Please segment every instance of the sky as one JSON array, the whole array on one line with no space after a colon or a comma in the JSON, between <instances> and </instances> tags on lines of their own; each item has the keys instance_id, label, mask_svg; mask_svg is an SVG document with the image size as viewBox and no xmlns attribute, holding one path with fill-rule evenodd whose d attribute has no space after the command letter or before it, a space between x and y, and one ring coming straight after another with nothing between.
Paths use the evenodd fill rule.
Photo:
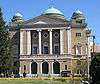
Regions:
<instances>
[{"instance_id":1,"label":"sky","mask_svg":"<svg viewBox=\"0 0 100 84\"><path fill-rule=\"evenodd\" d=\"M100 18L100 0L0 0L0 6L2 9L4 19L7 23L10 22L12 17L18 12L22 14L24 19L27 20L37 16L41 15L41 13L52 6L58 9L63 12L63 13L66 17L68 19L70 18L75 10L78 9L81 11L82 11L86 18L86 22L88 23L88 26L91 30L92 28L92 35L95 35L96 38L95 41L97 44L100 44L100 31L99 27L100 23L99 24L100 20L99 22Z\"/></svg>"}]
</instances>

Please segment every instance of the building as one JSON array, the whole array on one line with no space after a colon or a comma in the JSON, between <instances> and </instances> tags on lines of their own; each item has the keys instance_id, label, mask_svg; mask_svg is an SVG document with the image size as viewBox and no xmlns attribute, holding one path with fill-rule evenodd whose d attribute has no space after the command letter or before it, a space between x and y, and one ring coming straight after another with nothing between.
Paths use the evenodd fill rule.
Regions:
<instances>
[{"instance_id":1,"label":"building","mask_svg":"<svg viewBox=\"0 0 100 84\"><path fill-rule=\"evenodd\" d=\"M9 25L9 31L11 39L12 45L12 54L14 58L13 61L14 66L13 73L19 73L22 77L23 72L27 73L27 76L55 76L59 75L61 72L66 70L71 72L72 73L73 72L72 69L73 66L76 66L78 60L86 60L89 55L90 58L90 50L88 47L89 39L88 41L88 36L90 33L87 27L87 24L85 20L86 20L83 14L83 13L78 10L77 10L73 13L71 18L70 20L66 19L66 18L62 12L57 9L52 7L43 12L40 16L38 16L26 21L23 20L23 16L19 13L17 13L14 17L13 15L12 21Z\"/></svg>"}]
</instances>

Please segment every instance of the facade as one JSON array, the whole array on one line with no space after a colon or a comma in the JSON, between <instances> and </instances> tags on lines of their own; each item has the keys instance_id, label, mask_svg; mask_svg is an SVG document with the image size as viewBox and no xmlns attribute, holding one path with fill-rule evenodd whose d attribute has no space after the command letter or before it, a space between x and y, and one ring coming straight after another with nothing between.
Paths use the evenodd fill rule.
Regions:
<instances>
[{"instance_id":1,"label":"facade","mask_svg":"<svg viewBox=\"0 0 100 84\"><path fill-rule=\"evenodd\" d=\"M55 8L49 8L41 14L41 15L26 21L24 21L22 15L18 13L14 16L13 15L12 21L9 25L9 31L11 39L12 47L13 62L14 66L13 73L19 73L21 77L24 72L28 75L26 76L55 76L59 75L62 71L68 71L72 73L73 73L73 66L76 66L78 60L87 60L87 57L91 58L90 54L90 50L88 46L89 45L89 41L88 36L90 33L88 29L87 28L87 24L84 17L83 13L78 10L73 13L71 19L69 20L68 21L61 11Z\"/></svg>"}]
</instances>

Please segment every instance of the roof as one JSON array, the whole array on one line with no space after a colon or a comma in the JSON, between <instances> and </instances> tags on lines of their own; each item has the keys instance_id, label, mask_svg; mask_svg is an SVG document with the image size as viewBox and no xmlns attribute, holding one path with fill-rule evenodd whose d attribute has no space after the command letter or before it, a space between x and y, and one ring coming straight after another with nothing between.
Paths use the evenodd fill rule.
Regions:
<instances>
[{"instance_id":1,"label":"roof","mask_svg":"<svg viewBox=\"0 0 100 84\"><path fill-rule=\"evenodd\" d=\"M58 14L63 15L63 13L59 10L53 7L52 7L48 9L43 12L43 14Z\"/></svg>"},{"instance_id":2,"label":"roof","mask_svg":"<svg viewBox=\"0 0 100 84\"><path fill-rule=\"evenodd\" d=\"M22 14L18 13L16 13L15 16L22 17L23 17Z\"/></svg>"},{"instance_id":3,"label":"roof","mask_svg":"<svg viewBox=\"0 0 100 84\"><path fill-rule=\"evenodd\" d=\"M83 14L79 9L74 12L78 14Z\"/></svg>"}]
</instances>

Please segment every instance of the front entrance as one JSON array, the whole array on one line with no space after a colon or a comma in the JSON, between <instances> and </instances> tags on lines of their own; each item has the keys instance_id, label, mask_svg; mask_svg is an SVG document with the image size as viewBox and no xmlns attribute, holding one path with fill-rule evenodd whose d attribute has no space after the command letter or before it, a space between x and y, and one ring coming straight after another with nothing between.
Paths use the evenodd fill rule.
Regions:
<instances>
[{"instance_id":1,"label":"front entrance","mask_svg":"<svg viewBox=\"0 0 100 84\"><path fill-rule=\"evenodd\" d=\"M60 63L56 61L56 62L53 63L53 70L54 74L60 74Z\"/></svg>"}]
</instances>

